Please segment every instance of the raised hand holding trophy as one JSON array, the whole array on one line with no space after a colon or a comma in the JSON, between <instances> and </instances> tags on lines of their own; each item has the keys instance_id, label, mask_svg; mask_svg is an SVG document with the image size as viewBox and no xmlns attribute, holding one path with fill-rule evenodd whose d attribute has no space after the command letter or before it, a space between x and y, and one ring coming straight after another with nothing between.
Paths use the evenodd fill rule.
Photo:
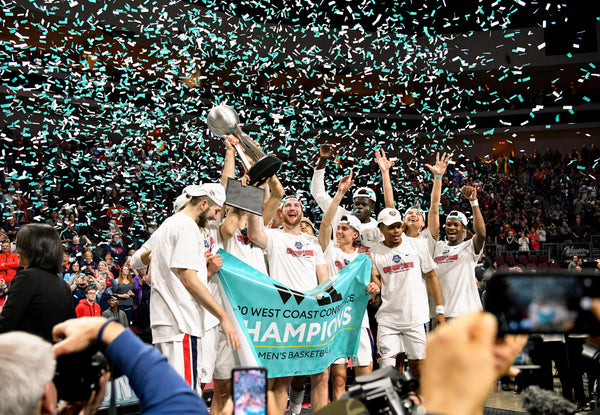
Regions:
<instances>
[{"instance_id":1,"label":"raised hand holding trophy","mask_svg":"<svg viewBox=\"0 0 600 415\"><path fill-rule=\"evenodd\" d=\"M261 185L270 177L278 171L282 163L280 159L271 154L266 154L252 142L251 138L241 130L238 113L232 108L226 105L222 104L211 109L208 114L207 119L208 128L217 136L224 137L230 134L235 136L241 143L235 146L237 152L250 179L250 184L255 185ZM247 160L246 155L252 159L253 165Z\"/></svg>"},{"instance_id":2,"label":"raised hand holding trophy","mask_svg":"<svg viewBox=\"0 0 600 415\"><path fill-rule=\"evenodd\" d=\"M226 204L230 205L255 214L261 215L264 195L264 190L253 186L259 186L278 171L282 163L280 159L271 154L266 154L252 142L251 138L243 132L240 126L239 117L236 111L227 105L221 104L211 109L207 116L207 126L213 134L222 137L229 135L235 136L239 141L235 148L243 164L252 186L243 186L236 180L228 179L226 191ZM252 159L253 165L247 160L246 155Z\"/></svg>"}]
</instances>

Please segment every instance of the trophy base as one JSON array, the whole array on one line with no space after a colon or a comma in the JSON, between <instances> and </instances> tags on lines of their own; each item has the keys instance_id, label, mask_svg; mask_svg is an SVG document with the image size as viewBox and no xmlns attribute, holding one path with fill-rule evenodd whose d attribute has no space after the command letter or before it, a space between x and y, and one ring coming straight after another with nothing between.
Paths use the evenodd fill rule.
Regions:
<instances>
[{"instance_id":1,"label":"trophy base","mask_svg":"<svg viewBox=\"0 0 600 415\"><path fill-rule=\"evenodd\" d=\"M268 154L260 159L249 169L248 174L250 178L250 184L258 186L262 185L268 178L274 175L278 171L283 161L273 155Z\"/></svg>"}]
</instances>

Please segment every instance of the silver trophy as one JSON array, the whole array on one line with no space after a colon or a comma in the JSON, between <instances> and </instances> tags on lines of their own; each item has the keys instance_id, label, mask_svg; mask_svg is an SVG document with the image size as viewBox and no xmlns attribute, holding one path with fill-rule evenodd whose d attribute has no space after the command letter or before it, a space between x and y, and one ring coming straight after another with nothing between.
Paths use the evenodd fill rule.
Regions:
<instances>
[{"instance_id":1,"label":"silver trophy","mask_svg":"<svg viewBox=\"0 0 600 415\"><path fill-rule=\"evenodd\" d=\"M235 136L239 140L239 144L235 146L237 152L250 179L250 184L257 185L263 184L266 180L278 171L282 163L280 159L273 155L265 153L253 143L250 137L242 131L238 114L234 109L226 105L222 104L211 109L208 114L207 119L207 124L212 133L218 136L224 137L230 134ZM246 155L252 159L253 165L247 160Z\"/></svg>"}]
</instances>

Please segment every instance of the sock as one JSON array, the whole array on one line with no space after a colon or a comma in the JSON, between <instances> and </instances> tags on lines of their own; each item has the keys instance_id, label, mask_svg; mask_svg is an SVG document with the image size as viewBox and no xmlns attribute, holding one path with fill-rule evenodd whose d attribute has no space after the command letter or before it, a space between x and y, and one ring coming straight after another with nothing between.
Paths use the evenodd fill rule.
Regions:
<instances>
[{"instance_id":1,"label":"sock","mask_svg":"<svg viewBox=\"0 0 600 415\"><path fill-rule=\"evenodd\" d=\"M303 388L298 390L290 386L289 395L289 408L291 413L296 414L300 414L302 408L302 404L304 399L305 389Z\"/></svg>"}]
</instances>

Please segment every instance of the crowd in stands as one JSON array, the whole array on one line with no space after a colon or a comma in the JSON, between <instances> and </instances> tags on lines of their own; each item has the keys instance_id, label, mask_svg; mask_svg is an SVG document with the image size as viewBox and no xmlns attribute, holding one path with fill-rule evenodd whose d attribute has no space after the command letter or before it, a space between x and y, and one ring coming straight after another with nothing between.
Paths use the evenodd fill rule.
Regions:
<instances>
[{"instance_id":1,"label":"crowd in stands","mask_svg":"<svg viewBox=\"0 0 600 415\"><path fill-rule=\"evenodd\" d=\"M143 148L130 150L126 156L76 142L65 142L50 152L21 150L7 159L1 183L2 224L0 239L13 239L20 226L27 222L44 221L58 229L71 258L87 246L94 251L94 260L103 259L102 250L113 233L121 235L124 246L111 250L116 264L122 265L127 248L137 249L172 211L172 202L193 176L173 161L161 162L161 154L150 142ZM600 150L593 143L565 154L554 151L487 160L466 161L459 157L444 181L441 208L441 214L461 206L460 187L473 184L478 190L487 229L488 243L503 246L509 251L535 250L546 243L573 242L589 242L594 234L600 234L600 207L597 202ZM420 204L427 207L431 184L415 161L399 159L392 171L392 181L400 205ZM308 185L312 170L309 161L295 160L284 165L280 179L287 192L301 194L308 205L307 214L314 223L319 223L321 214L310 194ZM354 168L357 181L368 177L368 185L380 191L378 168L374 161ZM196 174L199 181L215 181L220 175L219 160L217 156L213 165ZM335 178L351 166L348 159L341 159L338 165L332 163L330 177ZM285 168L294 168L293 174L287 174ZM377 193L383 203L382 192Z\"/></svg>"},{"instance_id":2,"label":"crowd in stands","mask_svg":"<svg viewBox=\"0 0 600 415\"><path fill-rule=\"evenodd\" d=\"M161 154L149 144L144 148L132 150L129 157L102 151L95 147L86 147L84 143L66 142L53 153L23 151L8 158L1 184L2 220L0 239L13 242L17 231L24 223L44 221L59 230L65 251L65 279L71 284L78 304L85 296L85 288L93 281L101 300L102 311L108 310L108 295L120 295L120 308L125 309L131 321L131 309L147 300L147 288L138 270L128 269L132 293L117 293L112 290L112 282L119 278L121 269L128 266L128 258L171 213L172 202L186 179L185 171L170 161L162 165L164 182L159 183L151 161L160 161ZM548 149L543 153L526 154L487 160L467 161L459 157L444 179L440 211L442 215L454 209L470 210L460 196L461 186L468 185L476 186L487 229L486 267L499 266L493 262L497 253L509 253L517 259L520 254L539 253L566 268L571 259L559 258L558 253L544 248L556 243L591 242L592 236L600 234L600 206L597 201L600 150L592 143L564 154ZM399 159L392 170L392 180L400 207L417 203L427 207L431 184L415 161ZM319 223L321 214L307 188L312 169L309 163L295 160L295 173L303 177L281 174L281 181L288 193L300 194L307 205L306 214L314 223ZM379 175L376 163L365 163L354 172L359 182L361 177L369 178L369 185L380 191ZM341 159L339 163L330 163L331 177L335 178L349 167L348 160ZM214 180L221 172L215 165L206 167L207 180ZM103 174L109 179L102 188L94 178ZM9 281L14 272L0 270L4 280ZM596 267L595 261L588 261L583 267ZM171 180L173 171L177 171L179 180ZM38 158L39 164L32 163L31 154ZM382 190L377 197L383 199ZM143 309L143 319L148 317Z\"/></svg>"}]
</instances>

